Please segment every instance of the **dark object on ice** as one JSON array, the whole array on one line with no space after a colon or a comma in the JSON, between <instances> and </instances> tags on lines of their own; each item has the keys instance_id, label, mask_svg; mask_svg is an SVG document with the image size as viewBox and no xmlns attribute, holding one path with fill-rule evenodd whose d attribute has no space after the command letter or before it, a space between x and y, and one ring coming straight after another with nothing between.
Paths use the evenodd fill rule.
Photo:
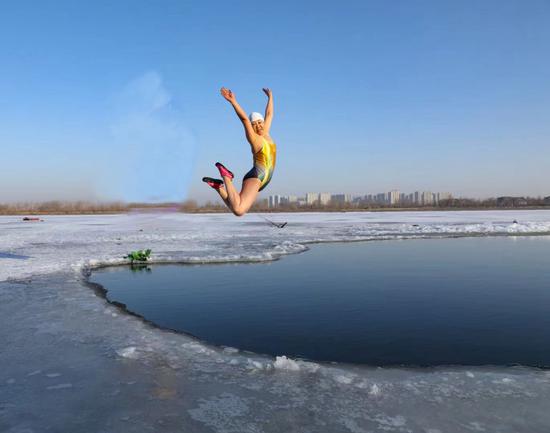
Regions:
<instances>
[{"instance_id":1,"label":"dark object on ice","mask_svg":"<svg viewBox=\"0 0 550 433\"><path fill-rule=\"evenodd\" d=\"M149 260L151 252L151 248L146 250L139 250L130 252L125 258L129 259L132 265L135 262L146 262Z\"/></svg>"},{"instance_id":2,"label":"dark object on ice","mask_svg":"<svg viewBox=\"0 0 550 433\"><path fill-rule=\"evenodd\" d=\"M31 257L17 254L8 253L4 252L0 252L0 259L4 258L11 259L20 259L22 260L30 258Z\"/></svg>"},{"instance_id":3,"label":"dark object on ice","mask_svg":"<svg viewBox=\"0 0 550 433\"><path fill-rule=\"evenodd\" d=\"M517 220L513 220L513 224L518 224L518 221Z\"/></svg>"},{"instance_id":4,"label":"dark object on ice","mask_svg":"<svg viewBox=\"0 0 550 433\"><path fill-rule=\"evenodd\" d=\"M272 225L278 228L284 228L287 224L287 222L281 223L276 223L261 215L260 215L261 217Z\"/></svg>"},{"instance_id":5,"label":"dark object on ice","mask_svg":"<svg viewBox=\"0 0 550 433\"><path fill-rule=\"evenodd\" d=\"M419 227L419 224L412 224L413 227Z\"/></svg>"},{"instance_id":6,"label":"dark object on ice","mask_svg":"<svg viewBox=\"0 0 550 433\"><path fill-rule=\"evenodd\" d=\"M30 221L35 222L44 221L38 217L25 217L21 220L26 221Z\"/></svg>"}]
</instances>

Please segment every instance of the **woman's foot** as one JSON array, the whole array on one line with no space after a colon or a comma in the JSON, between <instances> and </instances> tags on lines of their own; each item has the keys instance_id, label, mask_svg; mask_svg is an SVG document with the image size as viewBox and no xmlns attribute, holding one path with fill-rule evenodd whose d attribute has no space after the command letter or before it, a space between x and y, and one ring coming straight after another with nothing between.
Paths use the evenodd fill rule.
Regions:
<instances>
[{"instance_id":1,"label":"woman's foot","mask_svg":"<svg viewBox=\"0 0 550 433\"><path fill-rule=\"evenodd\" d=\"M202 181L206 183L213 188L217 190L219 190L222 186L223 188L223 181L219 179L216 179L208 177L203 177Z\"/></svg>"},{"instance_id":2,"label":"woman's foot","mask_svg":"<svg viewBox=\"0 0 550 433\"><path fill-rule=\"evenodd\" d=\"M229 170L222 164L219 162L218 161L215 165L218 169L222 177L228 177L231 179L235 178L234 177L233 173Z\"/></svg>"}]
</instances>

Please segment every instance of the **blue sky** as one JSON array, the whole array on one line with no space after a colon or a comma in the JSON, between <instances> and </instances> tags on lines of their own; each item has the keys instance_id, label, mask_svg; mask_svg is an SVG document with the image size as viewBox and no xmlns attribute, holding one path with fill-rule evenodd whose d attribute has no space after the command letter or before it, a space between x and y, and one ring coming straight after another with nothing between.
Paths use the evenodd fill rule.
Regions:
<instances>
[{"instance_id":1,"label":"blue sky","mask_svg":"<svg viewBox=\"0 0 550 433\"><path fill-rule=\"evenodd\" d=\"M251 167L251 157L238 120L218 92L221 85L232 88L246 111L262 111L265 103L261 87L272 87L275 99L275 117L271 134L279 146L278 166L272 182L264 194L315 191L362 193L394 189L450 191L455 194L482 197L506 194L550 195L550 2L543 0L517 1L370 1L253 3L249 2L119 1L60 1L4 2L0 8L0 147L0 201L70 199L176 200L186 198L215 198L199 178L217 173L212 163L222 161L240 177Z\"/></svg>"}]
</instances>

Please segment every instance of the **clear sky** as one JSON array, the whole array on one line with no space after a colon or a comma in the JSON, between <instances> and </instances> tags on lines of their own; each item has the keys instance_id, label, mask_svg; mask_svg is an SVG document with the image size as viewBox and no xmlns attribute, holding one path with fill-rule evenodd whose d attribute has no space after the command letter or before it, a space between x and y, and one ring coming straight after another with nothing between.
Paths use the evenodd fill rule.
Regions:
<instances>
[{"instance_id":1,"label":"clear sky","mask_svg":"<svg viewBox=\"0 0 550 433\"><path fill-rule=\"evenodd\" d=\"M391 189L449 191L457 195L484 197L505 194L550 195L550 0L383 1L291 2L129 0L80 2L65 0L3 1L0 12L0 201L67 199L176 200L186 198L216 198L200 180L203 175L217 175L213 162L222 161L240 177L251 167L251 156L240 125L231 108L218 93L221 85L231 88L247 111L263 111L265 102L261 87L274 89L275 117L271 133L278 145L278 164L273 181L263 194L315 191L361 193L386 191Z\"/></svg>"}]
</instances>

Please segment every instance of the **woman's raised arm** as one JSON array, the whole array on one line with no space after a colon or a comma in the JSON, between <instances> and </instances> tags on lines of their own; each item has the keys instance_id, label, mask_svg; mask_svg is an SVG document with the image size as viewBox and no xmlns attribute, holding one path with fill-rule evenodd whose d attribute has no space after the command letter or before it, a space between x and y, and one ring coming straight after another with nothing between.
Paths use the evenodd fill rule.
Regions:
<instances>
[{"instance_id":1,"label":"woman's raised arm","mask_svg":"<svg viewBox=\"0 0 550 433\"><path fill-rule=\"evenodd\" d=\"M243 125L245 130L246 137L248 141L252 147L254 151L257 151L259 147L260 149L262 144L259 136L255 133L249 120L246 113L238 103L234 94L231 90L222 87L220 92L223 97L229 102L230 102L236 113Z\"/></svg>"},{"instance_id":2,"label":"woman's raised arm","mask_svg":"<svg viewBox=\"0 0 550 433\"><path fill-rule=\"evenodd\" d=\"M269 133L273 117L273 98L272 91L268 88L263 88L264 93L267 95L268 99L267 106L266 104L264 123L264 127L268 135Z\"/></svg>"},{"instance_id":3,"label":"woman's raised arm","mask_svg":"<svg viewBox=\"0 0 550 433\"><path fill-rule=\"evenodd\" d=\"M226 87L222 87L220 91L222 96L229 102L230 102L240 120L244 123L249 121L245 111L240 106L236 100L234 93L229 89L224 88Z\"/></svg>"}]
</instances>

